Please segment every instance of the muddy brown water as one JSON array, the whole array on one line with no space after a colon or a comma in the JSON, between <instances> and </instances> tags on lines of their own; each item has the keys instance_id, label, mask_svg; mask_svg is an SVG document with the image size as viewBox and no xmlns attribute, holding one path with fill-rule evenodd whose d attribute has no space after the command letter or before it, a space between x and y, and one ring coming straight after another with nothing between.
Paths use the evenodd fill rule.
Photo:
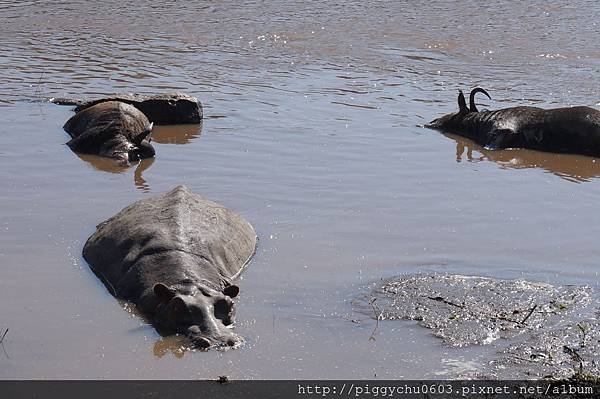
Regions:
<instances>
[{"instance_id":1,"label":"muddy brown water","mask_svg":"<svg viewBox=\"0 0 600 399\"><path fill-rule=\"evenodd\" d=\"M58 378L240 378L452 378L489 360L491 348L450 349L413 322L383 321L372 341L373 320L354 321L350 302L373 283L393 275L435 271L552 283L598 286L600 159L517 150L489 152L465 140L422 128L422 123L456 109L456 91L482 85L495 100L481 100L480 107L597 105L600 101L597 8L593 2L579 0L569 3L461 2L300 2L186 2L167 6L160 2L0 2L0 333L9 328L0 353L0 379ZM81 248L96 224L135 200L171 189L179 183L244 215L260 235L258 252L242 277L236 330L247 339L245 347L233 351L185 352L177 338L164 338L109 294L81 258ZM153 93L179 90L198 97L206 107L203 126L160 127L156 135L157 158L123 170L104 159L74 154L64 144L69 138L61 127L71 114L70 108L44 103L48 97L90 97L117 92Z\"/></svg>"}]
</instances>

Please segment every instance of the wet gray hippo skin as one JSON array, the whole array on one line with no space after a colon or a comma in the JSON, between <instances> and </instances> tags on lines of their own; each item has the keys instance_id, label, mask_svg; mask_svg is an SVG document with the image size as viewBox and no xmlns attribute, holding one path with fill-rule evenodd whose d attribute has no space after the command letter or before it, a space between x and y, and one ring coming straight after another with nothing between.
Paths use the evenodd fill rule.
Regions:
<instances>
[{"instance_id":1,"label":"wet gray hippo skin","mask_svg":"<svg viewBox=\"0 0 600 399\"><path fill-rule=\"evenodd\" d=\"M97 226L97 230L87 241L83 250L83 256L114 296L127 300L137 305L159 331L184 334L190 338L196 347L205 348L215 345L232 346L243 340L231 330L235 313L232 299L238 295L239 288L231 282L237 278L254 253L257 241L256 235L251 225L241 217L216 203L207 200L193 193L182 185L165 194L136 202L122 210L118 214Z\"/></svg>"},{"instance_id":2,"label":"wet gray hippo skin","mask_svg":"<svg viewBox=\"0 0 600 399\"><path fill-rule=\"evenodd\" d=\"M459 92L458 101L459 109L457 113L448 114L430 122L427 127L455 134L469 138L489 149L518 148L523 148L560 153L570 153L594 156L600 156L600 111L589 107L583 106L565 108L547 109L525 106L508 108L491 111L478 111L475 104L474 97L476 93L480 92L490 96L482 88L476 88L470 94L470 106L467 107L463 92Z\"/></svg>"},{"instance_id":3,"label":"wet gray hippo skin","mask_svg":"<svg viewBox=\"0 0 600 399\"><path fill-rule=\"evenodd\" d=\"M196 124L201 123L203 116L203 111L201 103L195 97L182 93L165 93L167 94L150 95L128 94L118 94L99 99L89 100L57 98L53 98L48 101L61 105L76 105L75 112L79 112L100 103L110 101L119 101L132 105L141 111L150 120L158 125L183 124Z\"/></svg>"},{"instance_id":4,"label":"wet gray hippo skin","mask_svg":"<svg viewBox=\"0 0 600 399\"><path fill-rule=\"evenodd\" d=\"M79 112L68 120L64 126L64 130L73 138L66 144L75 152L98 155L117 159L125 163L155 156L155 150L150 143L150 137L152 129L152 124L144 114L136 108L124 102L110 101L100 103Z\"/></svg>"}]
</instances>

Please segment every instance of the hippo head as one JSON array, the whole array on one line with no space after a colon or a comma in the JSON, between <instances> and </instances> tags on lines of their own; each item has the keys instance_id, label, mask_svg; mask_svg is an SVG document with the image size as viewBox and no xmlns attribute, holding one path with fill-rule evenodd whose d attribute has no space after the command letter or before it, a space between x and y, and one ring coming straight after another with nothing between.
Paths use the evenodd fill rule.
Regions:
<instances>
[{"instance_id":1,"label":"hippo head","mask_svg":"<svg viewBox=\"0 0 600 399\"><path fill-rule=\"evenodd\" d=\"M202 286L197 290L187 290L183 293L158 282L153 289L155 295L159 302L155 316L155 323L159 326L167 328L175 332L188 336L196 347L205 349L211 346L233 346L242 342L242 338L230 330L234 321L235 309L232 299L239 293L239 287L231 284L220 292Z\"/></svg>"},{"instance_id":2,"label":"hippo head","mask_svg":"<svg viewBox=\"0 0 600 399\"><path fill-rule=\"evenodd\" d=\"M470 94L470 102L469 107L467 107L465 98L463 92L459 89L458 102L459 110L455 113L447 114L439 118L435 119L425 126L429 128L452 131L452 130L462 128L465 120L474 114L479 112L475 103L475 95L478 93L482 93L491 99L490 95L482 88L474 88Z\"/></svg>"}]
</instances>

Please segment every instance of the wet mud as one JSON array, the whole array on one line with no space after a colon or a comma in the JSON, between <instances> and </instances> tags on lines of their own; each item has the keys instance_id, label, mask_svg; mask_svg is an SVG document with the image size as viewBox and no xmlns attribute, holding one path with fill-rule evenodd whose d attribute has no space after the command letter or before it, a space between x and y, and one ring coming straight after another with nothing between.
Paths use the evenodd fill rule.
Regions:
<instances>
[{"instance_id":1,"label":"wet mud","mask_svg":"<svg viewBox=\"0 0 600 399\"><path fill-rule=\"evenodd\" d=\"M452 347L466 347L478 345L490 345L497 349L495 357L484 364L475 372L464 374L465 378L521 378L534 377L569 378L575 375L598 375L600 358L600 311L592 290L586 286L567 285L559 286L522 280L506 280L482 277L447 274L418 274L391 278L377 286L354 302L356 311L376 318L378 328L388 328L378 322L382 320L411 320L428 329L446 345Z\"/></svg>"}]
</instances>

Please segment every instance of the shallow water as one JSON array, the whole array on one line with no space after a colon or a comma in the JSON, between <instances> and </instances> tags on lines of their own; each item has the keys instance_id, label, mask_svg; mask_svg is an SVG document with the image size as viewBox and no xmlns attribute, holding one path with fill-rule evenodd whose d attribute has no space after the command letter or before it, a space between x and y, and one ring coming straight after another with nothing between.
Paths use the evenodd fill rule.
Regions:
<instances>
[{"instance_id":1,"label":"shallow water","mask_svg":"<svg viewBox=\"0 0 600 399\"><path fill-rule=\"evenodd\" d=\"M565 7L563 3L463 2L345 2L338 5L315 2L187 3L165 6L159 1L133 5L125 2L0 2L0 268L0 333L9 327L0 356L0 378L215 378L220 374L235 378L431 378L455 376L486 361L490 348L449 349L413 322L380 322L373 341L374 321L353 314L350 301L380 279L398 274L437 271L565 284L598 285L598 260L600 159L517 150L489 152L465 140L420 127L425 122L456 109L456 90L483 85L495 100L481 100L480 109L532 104L539 106L595 105L600 101L598 36L594 2L576 1ZM236 329L247 339L245 347L233 351L183 352L177 338L163 338L110 295L80 256L83 244L98 223L134 201L169 189L180 183L238 212L253 224L260 237L258 252L242 277ZM61 127L72 114L69 108L43 102L50 97L90 97L119 92L154 93L179 90L198 97L205 107L203 126L161 127L156 136L157 158L123 170L101 158L75 155L64 144L69 138Z\"/></svg>"}]
</instances>

